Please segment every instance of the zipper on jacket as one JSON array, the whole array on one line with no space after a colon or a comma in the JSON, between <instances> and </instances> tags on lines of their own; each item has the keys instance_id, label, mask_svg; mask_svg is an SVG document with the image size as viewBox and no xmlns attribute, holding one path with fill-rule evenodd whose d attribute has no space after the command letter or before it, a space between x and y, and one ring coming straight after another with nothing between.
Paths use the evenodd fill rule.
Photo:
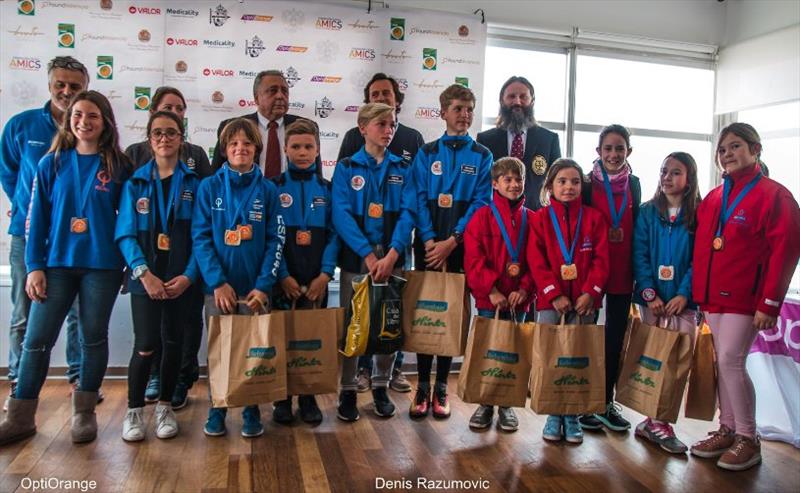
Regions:
<instances>
[{"instance_id":1,"label":"zipper on jacket","mask_svg":"<svg viewBox=\"0 0 800 493\"><path fill-rule=\"evenodd\" d=\"M301 223L305 217L305 193L304 186L305 180L300 180L301 189ZM304 225L310 229L308 224Z\"/></svg>"},{"instance_id":2,"label":"zipper on jacket","mask_svg":"<svg viewBox=\"0 0 800 493\"><path fill-rule=\"evenodd\" d=\"M565 218L567 233L566 238L568 239L565 243L568 249L572 242L571 234L571 230L569 214L569 204L564 202L565 214ZM570 302L572 302L574 285L573 281L568 281L569 285L569 294ZM575 259L573 258L573 264L575 263Z\"/></svg>"}]
</instances>

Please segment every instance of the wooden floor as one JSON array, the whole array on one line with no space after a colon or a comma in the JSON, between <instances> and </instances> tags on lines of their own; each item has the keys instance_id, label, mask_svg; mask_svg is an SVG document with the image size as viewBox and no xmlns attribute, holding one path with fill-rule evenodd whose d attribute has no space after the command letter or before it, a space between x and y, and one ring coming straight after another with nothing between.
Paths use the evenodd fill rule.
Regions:
<instances>
[{"instance_id":1,"label":"wooden floor","mask_svg":"<svg viewBox=\"0 0 800 493\"><path fill-rule=\"evenodd\" d=\"M519 410L520 431L508 434L493 427L482 432L470 431L467 424L474 407L452 396L452 415L449 420L412 422L406 413L412 394L390 393L399 413L388 421L372 414L370 394L359 394L360 421L350 425L335 418L335 394L318 398L326 419L316 428L299 422L289 427L272 424L270 406L261 406L267 433L258 439L245 439L240 436L241 414L234 410L228 417L228 436L208 439L201 431L207 414L206 386L203 380L191 390L191 405L177 412L182 433L172 440L158 440L153 433L153 406L147 407L148 433L146 441L129 445L120 436L127 403L127 384L123 379L104 382L105 401L98 406L99 436L93 444L73 445L70 440L70 415L69 386L63 381L51 380L42 391L37 418L38 434L22 443L0 448L0 492L24 491L23 478L97 481L97 492L200 491L268 491L295 492L426 491L417 485L418 477L433 480L486 480L475 487L458 489L459 484L428 484L435 491L552 492L564 491L612 492L679 491L731 493L736 492L787 492L800 490L800 451L780 442L762 442L763 463L747 472L731 473L717 468L712 461L685 456L671 456L630 434L588 433L582 446L544 443L540 434L545 419L528 410ZM701 439L712 424L684 418L675 428L680 439L688 443ZM636 424L642 417L626 408L624 415ZM381 479L409 481L384 484ZM0 394L5 396L8 384L2 384ZM456 378L451 378L451 388L455 390Z\"/></svg>"}]
</instances>

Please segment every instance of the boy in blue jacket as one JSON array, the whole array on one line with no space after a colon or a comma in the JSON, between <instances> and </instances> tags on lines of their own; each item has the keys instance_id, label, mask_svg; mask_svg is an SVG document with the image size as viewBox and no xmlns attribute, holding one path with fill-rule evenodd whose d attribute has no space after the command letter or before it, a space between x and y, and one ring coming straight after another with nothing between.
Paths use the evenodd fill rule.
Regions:
<instances>
[{"instance_id":1,"label":"boy in blue jacket","mask_svg":"<svg viewBox=\"0 0 800 493\"><path fill-rule=\"evenodd\" d=\"M327 286L334 275L339 247L338 239L331 220L331 184L317 173L315 162L319 153L319 137L316 125L307 120L300 119L286 127L285 150L288 162L287 171L274 179L278 189L281 211L286 227L286 240L278 276L281 286L274 297L274 306L290 310L293 301L296 308L311 308L315 305L327 307ZM319 423L322 419L322 414L313 395L300 395L298 399L301 420L308 423ZM273 420L282 424L290 424L293 420L291 395L287 399L274 403Z\"/></svg>"},{"instance_id":2,"label":"boy in blue jacket","mask_svg":"<svg viewBox=\"0 0 800 493\"><path fill-rule=\"evenodd\" d=\"M227 161L214 176L203 180L199 188L193 218L192 236L194 241L194 254L205 284L205 308L207 317L222 314L245 314L256 313L269 302L269 294L277 281L282 258L285 228L279 208L276 186L264 177L255 162L261 151L262 141L256 125L244 118L237 118L226 125L220 136L220 143L227 157ZM244 407L242 436L253 437L264 434L258 405ZM224 436L226 408L211 408L204 432L210 436ZM238 300L244 300L246 304L238 304Z\"/></svg>"},{"instance_id":3,"label":"boy in blue jacket","mask_svg":"<svg viewBox=\"0 0 800 493\"><path fill-rule=\"evenodd\" d=\"M394 107L380 103L369 103L360 108L358 115L358 125L366 144L354 155L339 162L334 173L332 190L333 202L333 224L342 242L339 261L341 271L340 290L340 306L348 306L353 294L352 281L355 276L368 273L376 283L386 282L393 273L399 273L404 264L404 251L410 243L411 231L414 224L416 193L410 166L387 150L395 129ZM376 355L371 382L375 413L382 417L394 416L395 407L388 396L387 391L395 355ZM339 402L337 417L344 421L356 421L360 417L356 402L358 357L343 358Z\"/></svg>"}]
</instances>

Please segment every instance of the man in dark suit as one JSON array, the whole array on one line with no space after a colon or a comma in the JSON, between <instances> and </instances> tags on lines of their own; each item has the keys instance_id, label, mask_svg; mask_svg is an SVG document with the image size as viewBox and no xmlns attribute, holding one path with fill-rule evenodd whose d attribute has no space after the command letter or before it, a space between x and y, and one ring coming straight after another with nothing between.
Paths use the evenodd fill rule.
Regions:
<instances>
[{"instance_id":1,"label":"man in dark suit","mask_svg":"<svg viewBox=\"0 0 800 493\"><path fill-rule=\"evenodd\" d=\"M396 108L395 115L399 114L404 97L404 94L400 92L397 81L383 73L376 73L364 87L364 103L383 103ZM391 153L403 158L408 165L412 163L418 149L424 144L424 140L420 132L398 122L396 130L388 148ZM353 155L363 146L365 141L358 127L354 127L345 134L341 144L337 161Z\"/></svg>"},{"instance_id":2,"label":"man in dark suit","mask_svg":"<svg viewBox=\"0 0 800 493\"><path fill-rule=\"evenodd\" d=\"M303 117L287 114L289 102L289 87L282 72L278 70L266 70L261 72L256 76L253 87L254 97L257 107L257 112L243 116L254 122L258 128L263 140L263 149L257 160L259 166L266 177L271 178L278 176L287 169L287 162L284 150L284 139L286 126ZM224 151L219 144L219 136L223 128L231 119L221 121L217 132L218 140L214 150L212 165L214 171L218 170L225 161ZM317 169L320 174L322 167L319 155L317 161Z\"/></svg>"},{"instance_id":3,"label":"man in dark suit","mask_svg":"<svg viewBox=\"0 0 800 493\"><path fill-rule=\"evenodd\" d=\"M546 173L552 163L562 155L557 134L538 125L533 115L533 108L535 100L533 85L523 76L512 76L503 85L500 91L500 112L498 116L496 128L479 133L476 141L490 149L495 160L506 156L517 157L522 161L526 168L525 185L526 207L535 210L541 207L539 197Z\"/></svg>"}]
</instances>

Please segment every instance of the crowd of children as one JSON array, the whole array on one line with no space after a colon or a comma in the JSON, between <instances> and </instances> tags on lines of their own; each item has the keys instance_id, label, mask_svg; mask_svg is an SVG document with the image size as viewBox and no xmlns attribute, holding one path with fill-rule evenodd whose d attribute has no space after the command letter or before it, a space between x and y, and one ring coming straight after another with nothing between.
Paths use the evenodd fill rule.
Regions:
<instances>
[{"instance_id":1,"label":"crowd of children","mask_svg":"<svg viewBox=\"0 0 800 493\"><path fill-rule=\"evenodd\" d=\"M196 168L193 149L184 142L183 120L172 107L153 112L147 125L148 140L135 148L139 167L135 173L119 147L115 121L107 99L93 90L79 94L67 109L64 126L38 167L30 214L27 293L34 302L16 387L0 430L0 445L35 434L35 414L53 343L75 297L80 295L85 355L74 403L72 437L75 442L91 441L98 435L94 408L108 359L108 323L126 263L135 337L128 375L128 408L121 435L127 442L145 439L143 408L153 359L159 359L155 435L166 439L179 433L173 409L179 380L178 401L193 379L182 376L185 314L199 313L199 286L203 287L205 316L327 306L327 287L340 267L340 306L349 306L355 276L369 274L376 283L401 273L413 240L414 269L464 273L479 316L547 323L595 324L601 307L605 310L606 407L601 414L548 416L542 435L548 441L583 442L583 430L630 428L613 396L631 303L639 304L642 320L653 325L663 318L694 341L700 311L710 326L718 357L720 428L690 448L695 456L719 458L720 468L743 470L762 460L755 424L755 395L744 362L758 331L774 326L800 253L800 209L788 190L764 175L759 135L749 124L735 123L722 130L716 148L716 161L724 181L701 201L695 160L685 152L670 153L661 164L660 183L652 199L641 205L642 188L628 161L632 151L630 133L621 125L606 126L599 135L596 160L586 176L578 162L565 158L547 164L537 212L525 207L525 164L512 156L493 161L491 152L469 136L476 100L471 90L452 84L440 96L444 135L422 146L411 163L387 150L397 126L394 106L368 102L358 111L358 129L366 142L358 152L339 161L330 183L316 172L320 138L315 124L299 119L285 131L286 171L274 180L266 180L256 163L263 146L259 129L245 118L231 120L220 133L220 147L227 161L212 177ZM408 414L414 418L451 416L446 383L453 358L437 355L435 384L430 384L434 355L417 354L419 381ZM395 354L374 355L371 383L375 414L392 417L396 408L387 391ZM337 417L346 422L358 420L356 356L342 359ZM636 427L635 434L674 454L688 451L668 423L649 417ZM242 436L254 437L265 433L258 405L243 409ZM226 408L210 408L204 432L211 437L226 434ZM324 419L313 395L298 396L300 418L314 424ZM273 405L273 420L284 425L293 422L292 395ZM493 406L478 405L468 424L477 430L492 425ZM498 428L515 431L520 424L512 408L499 407ZM184 100L179 93L165 91L175 105Z\"/></svg>"}]
</instances>

